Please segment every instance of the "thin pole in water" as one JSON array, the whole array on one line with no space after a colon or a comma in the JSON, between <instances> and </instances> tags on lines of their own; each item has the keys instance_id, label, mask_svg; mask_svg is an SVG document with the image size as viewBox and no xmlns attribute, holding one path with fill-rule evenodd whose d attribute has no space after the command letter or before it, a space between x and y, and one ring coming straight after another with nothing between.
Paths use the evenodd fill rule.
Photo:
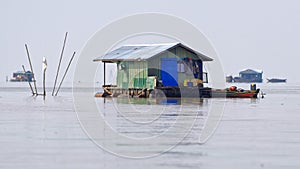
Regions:
<instances>
[{"instance_id":1,"label":"thin pole in water","mask_svg":"<svg viewBox=\"0 0 300 169\"><path fill-rule=\"evenodd\" d=\"M42 61L43 65L43 93L44 91L43 95L45 100L46 93L46 89L45 85L46 79L45 80L46 76L47 65L47 61L45 57L43 57L43 63Z\"/></svg>"},{"instance_id":2,"label":"thin pole in water","mask_svg":"<svg viewBox=\"0 0 300 169\"><path fill-rule=\"evenodd\" d=\"M104 72L104 80L103 78L104 82L104 87L106 84L106 62L104 62L104 68L103 66Z\"/></svg>"},{"instance_id":3,"label":"thin pole in water","mask_svg":"<svg viewBox=\"0 0 300 169\"><path fill-rule=\"evenodd\" d=\"M31 91L32 91L32 95L36 95L35 94L33 90L32 86L30 82L29 76L27 74L27 78ZM26 75L26 71L24 65L22 65L23 70Z\"/></svg>"},{"instance_id":4,"label":"thin pole in water","mask_svg":"<svg viewBox=\"0 0 300 169\"><path fill-rule=\"evenodd\" d=\"M55 96L57 96L57 95L64 80L69 68L74 57L76 52L74 52L72 56L66 69L62 79L56 92Z\"/></svg>"},{"instance_id":5,"label":"thin pole in water","mask_svg":"<svg viewBox=\"0 0 300 169\"><path fill-rule=\"evenodd\" d=\"M33 75L34 85L35 90L35 94L38 95L36 84L35 74L34 73L31 61L28 48L26 43L25 46L27 54L28 59L30 66L31 71Z\"/></svg>"},{"instance_id":6,"label":"thin pole in water","mask_svg":"<svg viewBox=\"0 0 300 169\"><path fill-rule=\"evenodd\" d=\"M59 62L56 75L53 89L52 94L53 97L55 90L58 76L61 64L62 59L65 46L67 38L68 32L67 33L66 31L65 36L63 44L63 47L61 53Z\"/></svg>"},{"instance_id":7,"label":"thin pole in water","mask_svg":"<svg viewBox=\"0 0 300 169\"><path fill-rule=\"evenodd\" d=\"M46 96L45 83L45 74L46 70L44 70L43 73L43 88L44 94L42 95Z\"/></svg>"}]
</instances>

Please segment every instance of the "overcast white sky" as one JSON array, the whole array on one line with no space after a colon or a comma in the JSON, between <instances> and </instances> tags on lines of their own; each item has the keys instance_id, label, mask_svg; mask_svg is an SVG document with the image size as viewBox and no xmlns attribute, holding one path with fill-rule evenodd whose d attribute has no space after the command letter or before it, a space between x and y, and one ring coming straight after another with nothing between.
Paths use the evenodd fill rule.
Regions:
<instances>
[{"instance_id":1,"label":"overcast white sky","mask_svg":"<svg viewBox=\"0 0 300 169\"><path fill-rule=\"evenodd\" d=\"M300 1L284 0L253 0L249 1L231 0L184 1L180 0L166 1L157 0L145 1L138 0L118 1L113 0L107 1L65 1L59 0L43 1L25 0L27 1L2 0L0 6L0 18L1 22L0 43L1 58L0 75L0 81L5 81L6 76L10 77L14 71L21 70L22 63L29 68L24 47L24 43L28 43L37 78L41 78L41 62L44 55L48 60L48 80L54 79L63 39L65 32L69 31L69 35L62 66L64 70L73 51L80 52L86 42L95 32L111 22L122 17L138 13L149 12L159 12L173 15L184 19L193 24L206 35L216 49L226 74L236 75L241 70L245 68L252 68L264 70L264 78L271 77L285 77L290 82L300 82L299 71L300 57ZM67 80L71 81L74 64Z\"/></svg>"}]
</instances>

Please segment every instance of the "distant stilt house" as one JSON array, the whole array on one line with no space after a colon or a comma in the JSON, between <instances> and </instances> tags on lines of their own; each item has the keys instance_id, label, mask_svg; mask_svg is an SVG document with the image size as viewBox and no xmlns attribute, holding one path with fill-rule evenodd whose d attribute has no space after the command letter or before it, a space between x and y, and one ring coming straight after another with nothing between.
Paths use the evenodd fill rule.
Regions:
<instances>
[{"instance_id":1,"label":"distant stilt house","mask_svg":"<svg viewBox=\"0 0 300 169\"><path fill-rule=\"evenodd\" d=\"M233 76L231 74L230 76L226 76L226 82L230 83L233 82Z\"/></svg>"},{"instance_id":2,"label":"distant stilt house","mask_svg":"<svg viewBox=\"0 0 300 169\"><path fill-rule=\"evenodd\" d=\"M236 82L242 82L249 83L256 82L260 83L263 81L262 77L263 71L254 70L250 69L245 69L247 70L244 70L240 72L239 73L239 77L234 77L233 81Z\"/></svg>"},{"instance_id":3,"label":"distant stilt house","mask_svg":"<svg viewBox=\"0 0 300 169\"><path fill-rule=\"evenodd\" d=\"M9 80L12 82L22 82L27 81L32 82L33 80L33 73L30 71L25 72L23 71L16 71L18 72L14 72L13 75L13 77Z\"/></svg>"},{"instance_id":4,"label":"distant stilt house","mask_svg":"<svg viewBox=\"0 0 300 169\"><path fill-rule=\"evenodd\" d=\"M175 91L181 87L203 87L203 83L207 82L207 74L203 70L203 62L208 61L214 60L180 43L171 43L166 44L149 44L131 45L123 46L108 53L101 57L94 59L95 62L102 61L104 64L104 73L105 71L105 64L110 63L115 63L117 66L117 73L116 86L107 86L105 81L106 77L104 77L104 87L110 87L109 90L114 93L119 92L129 92L126 90L137 90L137 96L139 92L147 95L148 91L159 88L163 90L172 90L174 95L180 95L180 91Z\"/></svg>"}]
</instances>

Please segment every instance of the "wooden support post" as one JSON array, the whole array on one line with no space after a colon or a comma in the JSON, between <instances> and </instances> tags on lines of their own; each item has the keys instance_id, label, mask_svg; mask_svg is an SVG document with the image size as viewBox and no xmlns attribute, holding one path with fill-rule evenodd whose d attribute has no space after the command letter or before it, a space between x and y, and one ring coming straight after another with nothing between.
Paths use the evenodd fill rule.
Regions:
<instances>
[{"instance_id":1,"label":"wooden support post","mask_svg":"<svg viewBox=\"0 0 300 169\"><path fill-rule=\"evenodd\" d=\"M104 83L103 81L105 87L106 83L106 62L104 62Z\"/></svg>"},{"instance_id":2,"label":"wooden support post","mask_svg":"<svg viewBox=\"0 0 300 169\"><path fill-rule=\"evenodd\" d=\"M32 95L35 95L34 91L30 82L29 76L27 74L27 78L31 91L32 91ZM26 75L26 70L23 64L22 66L23 70Z\"/></svg>"},{"instance_id":3,"label":"wooden support post","mask_svg":"<svg viewBox=\"0 0 300 169\"><path fill-rule=\"evenodd\" d=\"M76 52L74 52L72 56L66 69L62 79L57 90L55 94L56 97L58 93L64 80L67 73L72 62Z\"/></svg>"},{"instance_id":4,"label":"wooden support post","mask_svg":"<svg viewBox=\"0 0 300 169\"><path fill-rule=\"evenodd\" d=\"M43 95L46 96L45 82L45 76L46 70L44 70L43 73Z\"/></svg>"},{"instance_id":5,"label":"wooden support post","mask_svg":"<svg viewBox=\"0 0 300 169\"><path fill-rule=\"evenodd\" d=\"M30 66L31 71L33 75L34 85L35 90L35 94L38 95L36 84L35 74L34 73L31 61L28 48L26 43L25 46L27 54L28 59Z\"/></svg>"},{"instance_id":6,"label":"wooden support post","mask_svg":"<svg viewBox=\"0 0 300 169\"><path fill-rule=\"evenodd\" d=\"M68 33L67 31L65 34L64 42L63 43L63 47L61 53L59 62L56 75L53 89L52 94L53 97L55 90L58 76L61 64L62 59L65 46Z\"/></svg>"},{"instance_id":7,"label":"wooden support post","mask_svg":"<svg viewBox=\"0 0 300 169\"><path fill-rule=\"evenodd\" d=\"M46 78L45 80L46 76L47 64L46 58L44 56L43 59L43 63L42 61L43 65L43 95L45 100L46 92L46 86L45 88Z\"/></svg>"}]
</instances>

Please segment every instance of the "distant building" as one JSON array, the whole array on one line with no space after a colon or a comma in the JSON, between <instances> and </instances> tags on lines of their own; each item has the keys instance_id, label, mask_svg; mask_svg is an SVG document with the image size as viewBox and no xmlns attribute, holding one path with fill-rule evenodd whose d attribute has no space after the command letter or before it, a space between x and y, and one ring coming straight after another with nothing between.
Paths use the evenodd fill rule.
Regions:
<instances>
[{"instance_id":1,"label":"distant building","mask_svg":"<svg viewBox=\"0 0 300 169\"><path fill-rule=\"evenodd\" d=\"M226 76L226 82L230 83L233 82L233 76L231 74L230 76Z\"/></svg>"},{"instance_id":2,"label":"distant building","mask_svg":"<svg viewBox=\"0 0 300 169\"><path fill-rule=\"evenodd\" d=\"M30 71L25 72L23 71L16 71L18 72L14 72L13 75L13 77L9 80L12 82L20 82L27 81L32 82L33 80L33 73Z\"/></svg>"},{"instance_id":3,"label":"distant building","mask_svg":"<svg viewBox=\"0 0 300 169\"><path fill-rule=\"evenodd\" d=\"M253 82L259 83L263 82L262 76L263 72L263 71L254 70L250 69L245 69L247 70L244 70L240 72L239 73L239 77L235 77L233 78L233 82L252 83L250 82Z\"/></svg>"}]
</instances>

